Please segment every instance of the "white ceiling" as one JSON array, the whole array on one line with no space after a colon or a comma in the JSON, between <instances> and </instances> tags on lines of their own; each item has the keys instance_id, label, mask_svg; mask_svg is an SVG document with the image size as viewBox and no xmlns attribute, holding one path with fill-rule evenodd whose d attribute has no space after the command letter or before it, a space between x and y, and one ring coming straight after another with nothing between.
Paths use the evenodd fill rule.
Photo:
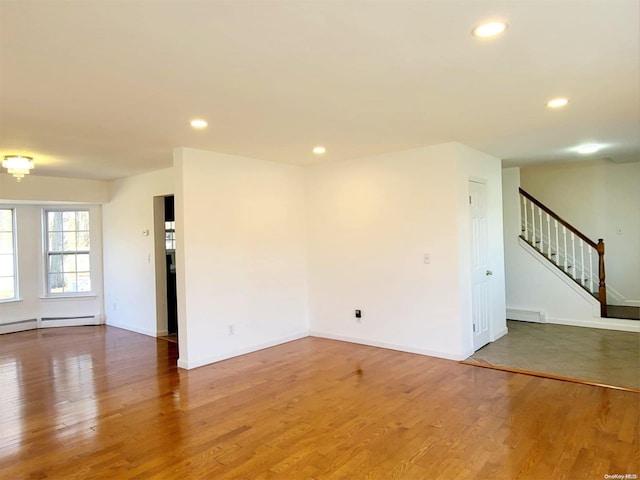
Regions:
<instances>
[{"instance_id":1,"label":"white ceiling","mask_svg":"<svg viewBox=\"0 0 640 480\"><path fill-rule=\"evenodd\" d=\"M600 143L608 146L595 156L622 162L640 160L640 9L638 0L384 1L69 1L0 1L0 154L24 153L36 156L36 174L111 179L172 165L172 147L185 146L296 164L339 160L457 140L505 160L506 166L585 159L570 149L581 143ZM498 39L478 40L469 33L477 23L496 18L507 20L510 29ZM564 110L550 111L544 102L556 96L568 96L572 102ZM210 121L205 131L193 131L188 122L197 116ZM310 152L315 144L325 145L328 153L320 159Z\"/></svg>"}]
</instances>

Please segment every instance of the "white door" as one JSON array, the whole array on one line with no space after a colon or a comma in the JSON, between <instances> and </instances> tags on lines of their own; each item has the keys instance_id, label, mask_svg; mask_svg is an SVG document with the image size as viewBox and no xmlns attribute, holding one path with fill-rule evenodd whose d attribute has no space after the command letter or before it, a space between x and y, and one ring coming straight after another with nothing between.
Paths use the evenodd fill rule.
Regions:
<instances>
[{"instance_id":1,"label":"white door","mask_svg":"<svg viewBox=\"0 0 640 480\"><path fill-rule=\"evenodd\" d=\"M486 185L478 182L469 181L469 196L471 229L472 297L473 344L475 352L490 341L490 326L489 317L490 313L489 279L492 273L489 269L488 260L488 229L486 191Z\"/></svg>"}]
</instances>

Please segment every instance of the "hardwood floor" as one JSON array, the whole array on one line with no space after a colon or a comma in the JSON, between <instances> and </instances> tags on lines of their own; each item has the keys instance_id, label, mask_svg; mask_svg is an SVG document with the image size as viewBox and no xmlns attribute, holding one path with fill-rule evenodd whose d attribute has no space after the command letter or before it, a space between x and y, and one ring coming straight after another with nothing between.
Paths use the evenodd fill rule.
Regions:
<instances>
[{"instance_id":1,"label":"hardwood floor","mask_svg":"<svg viewBox=\"0 0 640 480\"><path fill-rule=\"evenodd\" d=\"M136 478L359 479L603 479L605 474L639 474L639 394L473 367L445 360L317 338L304 339L190 371L176 369L176 344L110 327L72 327L0 335L0 468L0 477L42 479Z\"/></svg>"}]
</instances>

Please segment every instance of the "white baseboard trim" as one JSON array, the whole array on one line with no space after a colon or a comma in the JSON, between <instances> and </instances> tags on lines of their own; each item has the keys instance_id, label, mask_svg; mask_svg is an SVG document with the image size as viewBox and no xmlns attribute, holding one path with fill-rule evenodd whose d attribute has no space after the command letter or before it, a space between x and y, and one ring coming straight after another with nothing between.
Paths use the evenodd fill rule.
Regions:
<instances>
[{"instance_id":1,"label":"white baseboard trim","mask_svg":"<svg viewBox=\"0 0 640 480\"><path fill-rule=\"evenodd\" d=\"M156 335L158 337L165 337L169 335L169 334L168 330L161 330L163 331L158 331Z\"/></svg>"},{"instance_id":2,"label":"white baseboard trim","mask_svg":"<svg viewBox=\"0 0 640 480\"><path fill-rule=\"evenodd\" d=\"M631 306L640 307L640 300L625 300L624 302L624 306Z\"/></svg>"},{"instance_id":3,"label":"white baseboard trim","mask_svg":"<svg viewBox=\"0 0 640 480\"><path fill-rule=\"evenodd\" d=\"M205 357L190 361L185 361L179 358L177 362L177 367L185 369L192 369L242 355L255 352L261 350L279 345L310 336L308 331L300 331L300 332L263 343L235 350L221 354L209 357Z\"/></svg>"},{"instance_id":4,"label":"white baseboard trim","mask_svg":"<svg viewBox=\"0 0 640 480\"><path fill-rule=\"evenodd\" d=\"M546 323L545 313L541 311L508 308L506 310L506 316L508 320L513 320L529 322L540 323Z\"/></svg>"},{"instance_id":5,"label":"white baseboard trim","mask_svg":"<svg viewBox=\"0 0 640 480\"><path fill-rule=\"evenodd\" d=\"M417 354L457 361L466 359L474 353L472 349L467 352L460 354L410 347L382 342L375 341L352 337L337 335L325 332L315 331L313 330L308 334L313 337L323 338L364 345Z\"/></svg>"},{"instance_id":6,"label":"white baseboard trim","mask_svg":"<svg viewBox=\"0 0 640 480\"><path fill-rule=\"evenodd\" d=\"M577 319L570 319L547 317L547 323L571 326L594 328L612 330L631 332L640 332L640 321L636 320L632 320L608 318L600 318L579 320Z\"/></svg>"},{"instance_id":7,"label":"white baseboard trim","mask_svg":"<svg viewBox=\"0 0 640 480\"><path fill-rule=\"evenodd\" d=\"M12 333L29 330L37 329L37 319L30 319L21 321L9 322L0 324L0 334Z\"/></svg>"},{"instance_id":8,"label":"white baseboard trim","mask_svg":"<svg viewBox=\"0 0 640 480\"><path fill-rule=\"evenodd\" d=\"M158 333L154 330L151 330L130 325L117 322L109 321L107 318L106 325L127 330L149 336L156 337Z\"/></svg>"}]
</instances>

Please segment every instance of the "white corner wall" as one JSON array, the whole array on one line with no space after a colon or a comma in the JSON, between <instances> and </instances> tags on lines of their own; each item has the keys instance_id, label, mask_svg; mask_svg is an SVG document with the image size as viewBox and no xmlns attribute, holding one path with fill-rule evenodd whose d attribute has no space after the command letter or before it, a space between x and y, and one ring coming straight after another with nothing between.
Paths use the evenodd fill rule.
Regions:
<instances>
[{"instance_id":1,"label":"white corner wall","mask_svg":"<svg viewBox=\"0 0 640 480\"><path fill-rule=\"evenodd\" d=\"M320 165L307 169L307 201L311 334L453 359L464 359L473 352L470 295L470 274L468 264L469 253L468 175L484 176L499 191L490 198L500 206L491 213L501 212L500 161L457 144L447 144L350 161ZM504 281L499 274L496 278L495 336L505 332L504 293ZM492 258L501 256L502 240L496 243ZM360 323L354 317L354 309L363 310ZM423 262L425 252L430 254L430 265ZM501 230L496 230L491 236L501 236ZM502 271L501 264L497 261L495 270ZM493 227L501 222L496 218Z\"/></svg>"},{"instance_id":2,"label":"white corner wall","mask_svg":"<svg viewBox=\"0 0 640 480\"><path fill-rule=\"evenodd\" d=\"M595 241L602 237L605 242L606 279L608 290L608 303L640 306L640 162L618 164L603 160L554 165L545 165L521 168L521 182L524 189Z\"/></svg>"},{"instance_id":3,"label":"white corner wall","mask_svg":"<svg viewBox=\"0 0 640 480\"><path fill-rule=\"evenodd\" d=\"M105 302L106 324L153 336L157 336L156 299L156 283L154 243L155 234L153 205L155 196L169 195L174 193L174 169L170 168L121 179L110 182L110 202L103 206L104 256ZM150 231L148 236L143 235L144 230Z\"/></svg>"},{"instance_id":4,"label":"white corner wall","mask_svg":"<svg viewBox=\"0 0 640 480\"><path fill-rule=\"evenodd\" d=\"M299 167L199 150L183 148L174 150L174 167L176 171L176 201L177 267L180 367L191 368L308 335L307 262L305 239L305 198L303 169Z\"/></svg>"}]
</instances>

